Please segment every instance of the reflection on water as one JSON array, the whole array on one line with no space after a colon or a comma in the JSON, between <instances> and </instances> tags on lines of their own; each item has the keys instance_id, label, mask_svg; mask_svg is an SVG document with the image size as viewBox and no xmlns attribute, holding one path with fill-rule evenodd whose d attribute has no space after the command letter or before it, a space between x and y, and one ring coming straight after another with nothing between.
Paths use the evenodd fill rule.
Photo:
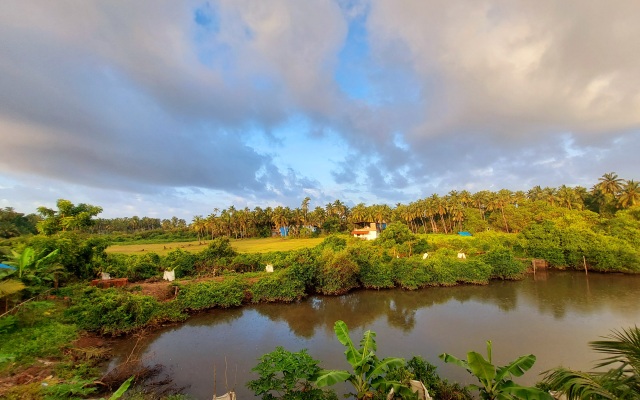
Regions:
<instances>
[{"instance_id":1,"label":"reflection on water","mask_svg":"<svg viewBox=\"0 0 640 400\"><path fill-rule=\"evenodd\" d=\"M197 398L210 398L213 392L213 367L217 370L217 393L223 392L225 356L228 364L227 382L237 390L240 397L252 397L251 393L244 387L245 381L256 378L249 370L257 364L256 358L280 345L294 352L305 347L326 368L347 368L341 345L334 337L333 324L338 319L344 320L350 328L352 337L358 341L365 329L376 331L380 355L406 357L421 355L436 365L441 376L468 383L468 373L440 362L436 355L446 351L462 358L468 350L484 351L484 341L491 339L494 344L494 362L505 363L522 354L533 353L539 358L532 372L520 382L532 384L538 379L537 373L559 365L588 369L598 356L589 350L587 343L616 329L636 324L640 315L637 302L640 291L640 276L585 274L562 272L538 273L520 282L493 282L488 286L461 286L446 288L429 288L417 291L388 290L384 291L359 291L338 297L315 296L293 304L264 304L229 310L215 310L195 316L185 323L156 332L139 345L151 363L163 363L179 386L189 385L187 392ZM133 343L122 343L121 354L128 354Z\"/></svg>"}]
</instances>

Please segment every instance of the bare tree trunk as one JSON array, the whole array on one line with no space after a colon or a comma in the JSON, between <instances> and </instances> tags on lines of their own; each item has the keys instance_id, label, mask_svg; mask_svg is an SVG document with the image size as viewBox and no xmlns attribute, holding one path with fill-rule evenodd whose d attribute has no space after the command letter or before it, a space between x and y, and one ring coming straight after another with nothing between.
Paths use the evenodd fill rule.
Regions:
<instances>
[{"instance_id":1,"label":"bare tree trunk","mask_svg":"<svg viewBox=\"0 0 640 400\"><path fill-rule=\"evenodd\" d=\"M507 233L509 233L509 228L507 223L506 218L504 214L504 209L505 208L501 207L501 213L505 227Z\"/></svg>"}]
</instances>

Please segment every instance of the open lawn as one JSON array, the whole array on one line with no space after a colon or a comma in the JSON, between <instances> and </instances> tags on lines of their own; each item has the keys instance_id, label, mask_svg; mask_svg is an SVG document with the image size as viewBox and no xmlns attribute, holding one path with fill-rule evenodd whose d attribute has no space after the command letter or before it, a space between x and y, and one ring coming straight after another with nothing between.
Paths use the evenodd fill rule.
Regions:
<instances>
[{"instance_id":1,"label":"open lawn","mask_svg":"<svg viewBox=\"0 0 640 400\"><path fill-rule=\"evenodd\" d=\"M273 237L271 238L247 239L234 239L230 241L232 246L238 253L263 253L275 251L285 251L313 247L321 243L324 238L303 238L297 239L289 238ZM153 252L160 255L165 255L178 248L190 252L199 252L207 247L209 241L191 241L189 242L157 243L155 244L138 244L116 245L109 246L106 250L107 253L134 254L139 255L149 252Z\"/></svg>"}]
</instances>

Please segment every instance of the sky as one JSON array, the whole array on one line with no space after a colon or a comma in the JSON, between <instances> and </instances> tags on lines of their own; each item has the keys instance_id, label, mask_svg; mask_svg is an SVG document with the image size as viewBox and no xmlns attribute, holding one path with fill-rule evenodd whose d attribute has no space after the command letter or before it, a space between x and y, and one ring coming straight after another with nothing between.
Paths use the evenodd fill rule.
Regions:
<instances>
[{"instance_id":1,"label":"sky","mask_svg":"<svg viewBox=\"0 0 640 400\"><path fill-rule=\"evenodd\" d=\"M105 218L132 216L188 219L228 207L298 206L309 196L311 208L339 199L348 205L408 203L435 193L443 195L452 190L527 190L534 186L592 186L603 173L615 172L624 179L640 179L640 3L636 0L470 0L222 0L218 1L4 0L0 4L0 206L31 214L40 206L54 207L58 198L101 206Z\"/></svg>"}]
</instances>

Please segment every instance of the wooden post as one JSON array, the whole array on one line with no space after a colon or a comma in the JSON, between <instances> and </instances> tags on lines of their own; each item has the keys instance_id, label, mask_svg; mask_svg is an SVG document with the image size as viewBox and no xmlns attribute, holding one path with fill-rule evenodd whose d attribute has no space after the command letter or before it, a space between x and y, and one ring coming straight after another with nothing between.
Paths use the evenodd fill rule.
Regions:
<instances>
[{"instance_id":1,"label":"wooden post","mask_svg":"<svg viewBox=\"0 0 640 400\"><path fill-rule=\"evenodd\" d=\"M536 271L536 264L535 259L532 259L532 263L534 275L535 275Z\"/></svg>"},{"instance_id":2,"label":"wooden post","mask_svg":"<svg viewBox=\"0 0 640 400\"><path fill-rule=\"evenodd\" d=\"M587 266L586 261L586 259L584 255L583 256L583 262L585 273L586 274L588 274Z\"/></svg>"}]
</instances>

